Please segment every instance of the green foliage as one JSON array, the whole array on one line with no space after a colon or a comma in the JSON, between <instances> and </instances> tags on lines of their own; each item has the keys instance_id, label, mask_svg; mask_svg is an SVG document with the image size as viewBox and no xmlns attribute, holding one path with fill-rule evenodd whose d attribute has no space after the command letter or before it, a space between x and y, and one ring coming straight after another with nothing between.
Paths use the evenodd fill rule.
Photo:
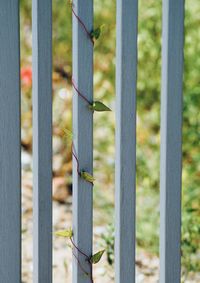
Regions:
<instances>
[{"instance_id":1,"label":"green foliage","mask_svg":"<svg viewBox=\"0 0 200 283\"><path fill-rule=\"evenodd\" d=\"M98 252L93 255L90 260L92 264L97 264L101 259L105 251L106 250L102 250Z\"/></svg>"},{"instance_id":2,"label":"green foliage","mask_svg":"<svg viewBox=\"0 0 200 283\"><path fill-rule=\"evenodd\" d=\"M82 178L88 182L92 183L96 180L95 179L92 175L85 171L81 171L80 174L81 178Z\"/></svg>"},{"instance_id":3,"label":"green foliage","mask_svg":"<svg viewBox=\"0 0 200 283\"><path fill-rule=\"evenodd\" d=\"M54 233L56 234L54 235L66 238L70 238L68 239L72 238L73 234L73 232L71 228L67 230L58 231Z\"/></svg>"},{"instance_id":4,"label":"green foliage","mask_svg":"<svg viewBox=\"0 0 200 283\"><path fill-rule=\"evenodd\" d=\"M92 39L96 39L95 40L99 39L100 36L105 25L101 25L101 26L95 29L91 32L91 35Z\"/></svg>"},{"instance_id":5,"label":"green foliage","mask_svg":"<svg viewBox=\"0 0 200 283\"><path fill-rule=\"evenodd\" d=\"M92 111L103 112L107 111L111 111L111 109L106 106L106 105L99 101L94 101L92 105L89 105L89 107Z\"/></svg>"},{"instance_id":6,"label":"green foliage","mask_svg":"<svg viewBox=\"0 0 200 283\"><path fill-rule=\"evenodd\" d=\"M63 131L66 138L67 138L71 141L73 141L73 133L67 129L64 129Z\"/></svg>"},{"instance_id":7,"label":"green foliage","mask_svg":"<svg viewBox=\"0 0 200 283\"><path fill-rule=\"evenodd\" d=\"M184 268L183 273L187 272L188 270L193 271L199 271L200 269L200 262L198 256L200 249L200 237L196 235L200 235L200 206L197 207L199 208L185 208L184 211L182 219L183 223L182 234L182 261Z\"/></svg>"},{"instance_id":8,"label":"green foliage","mask_svg":"<svg viewBox=\"0 0 200 283\"><path fill-rule=\"evenodd\" d=\"M108 264L112 266L114 263L114 227L113 225L109 225L107 228L107 229L106 233L102 234L102 246L105 248L106 252L107 260Z\"/></svg>"}]
</instances>

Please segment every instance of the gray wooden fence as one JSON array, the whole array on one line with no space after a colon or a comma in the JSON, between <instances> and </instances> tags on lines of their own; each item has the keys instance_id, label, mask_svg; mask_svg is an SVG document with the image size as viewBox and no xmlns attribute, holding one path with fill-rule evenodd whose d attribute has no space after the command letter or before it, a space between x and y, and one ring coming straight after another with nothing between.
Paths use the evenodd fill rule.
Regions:
<instances>
[{"instance_id":1,"label":"gray wooden fence","mask_svg":"<svg viewBox=\"0 0 200 283\"><path fill-rule=\"evenodd\" d=\"M163 0L162 81L161 122L161 167L160 189L161 193L160 210L160 283L180 283L180 276L181 198L181 144L182 98L183 46L184 0ZM20 77L19 0L0 0L0 7L0 158L0 283L21 283L21 222L20 133ZM137 42L138 0L117 0L117 54L116 77L116 212L115 270L117 283L135 283L135 201L136 151L136 94L137 72ZM51 75L52 71L51 46L52 5L50 0L32 0L33 20L33 142L34 214L34 283L52 283L52 210L51 189L52 175L51 171L52 147L52 104ZM79 176L76 169L76 162L74 159L73 182L73 223L74 239L78 247L87 253L92 254L92 212L93 208L92 193L92 185L82 180ZM76 17L73 17L73 76L80 91L87 95L87 99L92 100L93 96L93 47L84 32ZM79 95L73 95L73 129L75 133L75 145L79 161L82 167L92 174L93 170L93 121L92 112L87 110L83 100L79 99ZM74 8L76 13L84 22L88 30L93 30L93 0L74 0ZM83 275L79 266L74 262L73 267L73 283L89 283L90 279ZM84 261L79 254L79 261Z\"/></svg>"}]
</instances>

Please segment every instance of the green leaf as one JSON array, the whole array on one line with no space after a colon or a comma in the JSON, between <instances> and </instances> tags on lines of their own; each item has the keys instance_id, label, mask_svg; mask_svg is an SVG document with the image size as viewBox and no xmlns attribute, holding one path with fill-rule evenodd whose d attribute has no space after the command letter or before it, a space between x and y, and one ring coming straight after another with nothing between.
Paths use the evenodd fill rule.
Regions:
<instances>
[{"instance_id":1,"label":"green leaf","mask_svg":"<svg viewBox=\"0 0 200 283\"><path fill-rule=\"evenodd\" d=\"M73 234L73 232L71 228L69 229L55 232L55 235L58 236L66 238L72 238Z\"/></svg>"},{"instance_id":2,"label":"green leaf","mask_svg":"<svg viewBox=\"0 0 200 283\"><path fill-rule=\"evenodd\" d=\"M95 29L90 33L92 38L97 40L100 36L105 25L100 25L102 26L98 27Z\"/></svg>"},{"instance_id":3,"label":"green leaf","mask_svg":"<svg viewBox=\"0 0 200 283\"><path fill-rule=\"evenodd\" d=\"M88 182L93 183L95 180L93 176L87 172L85 171L81 171L80 174L81 177Z\"/></svg>"},{"instance_id":4,"label":"green leaf","mask_svg":"<svg viewBox=\"0 0 200 283\"><path fill-rule=\"evenodd\" d=\"M64 129L63 132L64 132L64 136L70 140L71 142L73 139L73 134L70 130L66 129Z\"/></svg>"},{"instance_id":5,"label":"green leaf","mask_svg":"<svg viewBox=\"0 0 200 283\"><path fill-rule=\"evenodd\" d=\"M106 106L106 105L99 101L94 101L92 105L89 105L89 107L92 111L103 112L107 111L111 111L111 109Z\"/></svg>"},{"instance_id":6,"label":"green leaf","mask_svg":"<svg viewBox=\"0 0 200 283\"><path fill-rule=\"evenodd\" d=\"M106 250L102 250L98 252L91 257L90 261L94 264L98 263L101 259L105 251Z\"/></svg>"}]
</instances>

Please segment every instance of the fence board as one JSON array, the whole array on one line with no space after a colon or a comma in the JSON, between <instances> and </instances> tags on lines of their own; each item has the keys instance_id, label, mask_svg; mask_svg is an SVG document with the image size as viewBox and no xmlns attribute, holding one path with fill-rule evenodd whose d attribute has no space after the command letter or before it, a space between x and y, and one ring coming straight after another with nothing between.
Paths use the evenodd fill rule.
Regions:
<instances>
[{"instance_id":1,"label":"fence board","mask_svg":"<svg viewBox=\"0 0 200 283\"><path fill-rule=\"evenodd\" d=\"M115 251L115 261L116 283L122 283L124 282L131 283L135 282L135 196L136 158L136 91L137 69L137 33L138 11L138 0L117 0L117 55L116 88L117 93L116 102L116 185L115 183L116 191L116 228Z\"/></svg>"},{"instance_id":2,"label":"fence board","mask_svg":"<svg viewBox=\"0 0 200 283\"><path fill-rule=\"evenodd\" d=\"M160 238L160 283L180 283L181 259L180 249L181 231L181 169L182 171L181 159L182 151L181 153L182 103L182 82L183 60L183 34L184 12L184 0L164 0L163 5L163 35L162 68L162 90L161 113L161 176L160 185L161 189L160 204L160 215L161 219Z\"/></svg>"},{"instance_id":3,"label":"fence board","mask_svg":"<svg viewBox=\"0 0 200 283\"><path fill-rule=\"evenodd\" d=\"M34 193L34 201L33 205L34 221L34 272L33 277L34 283L52 283L52 187L52 117L52 66L51 29L52 21L51 12L52 7L51 0L33 0L32 13L33 25L33 171Z\"/></svg>"},{"instance_id":4,"label":"fence board","mask_svg":"<svg viewBox=\"0 0 200 283\"><path fill-rule=\"evenodd\" d=\"M93 190L92 185L79 177L77 173L77 164L75 158L73 161L73 223L74 239L78 247L88 255L92 255L92 225L93 221L92 208L92 202ZM78 22L77 17L73 16L73 78L80 92L84 94L88 100L92 101L93 97L93 46L89 38L82 25ZM85 170L92 174L93 172L93 114L88 108L87 103L80 97L74 89L73 100L73 121L74 145L78 159L80 164L80 168ZM93 0L74 0L74 11L84 23L89 32L92 30L93 22ZM88 283L92 281L86 276L85 276L74 258L73 267L73 283ZM85 269L89 271L88 266L82 256L79 253L78 257Z\"/></svg>"},{"instance_id":5,"label":"fence board","mask_svg":"<svg viewBox=\"0 0 200 283\"><path fill-rule=\"evenodd\" d=\"M20 59L19 50L19 2L14 0L2 0L0 3L0 40L1 44L0 53L0 127L1 131L0 138L0 281L6 283L21 283L21 183L20 160L20 86L19 63Z\"/></svg>"}]
</instances>

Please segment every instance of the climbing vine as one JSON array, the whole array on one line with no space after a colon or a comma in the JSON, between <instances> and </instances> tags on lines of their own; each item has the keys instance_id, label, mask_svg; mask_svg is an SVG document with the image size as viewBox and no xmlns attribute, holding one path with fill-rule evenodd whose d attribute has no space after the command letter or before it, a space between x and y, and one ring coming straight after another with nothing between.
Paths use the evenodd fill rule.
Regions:
<instances>
[{"instance_id":1,"label":"climbing vine","mask_svg":"<svg viewBox=\"0 0 200 283\"><path fill-rule=\"evenodd\" d=\"M94 283L93 274L92 270L93 264L97 264L101 259L105 251L106 250L102 250L98 252L93 255L89 256L80 249L78 248L73 239L73 232L71 228L70 229L62 231L59 231L55 233L58 236L63 237L69 240L69 244L68 245L71 249L72 247L72 253L75 258L77 261L78 265L84 274L90 278L91 282L92 283ZM77 253L82 255L85 259L89 266L90 273L85 269L79 259Z\"/></svg>"},{"instance_id":2,"label":"climbing vine","mask_svg":"<svg viewBox=\"0 0 200 283\"><path fill-rule=\"evenodd\" d=\"M101 259L102 255L103 255L105 250L101 250L93 255L88 255L81 250L75 243L73 237L73 232L71 228L70 229L56 232L56 236L64 237L69 241L68 245L72 249L72 253L77 262L78 265L84 274L90 278L91 283L94 283L93 274L92 270L93 264L97 264ZM98 27L93 30L89 31L84 23L83 19L80 18L75 12L73 0L69 0L68 3L71 7L72 13L84 30L86 35L94 47L94 45L96 40L98 40L102 32L104 25ZM71 144L72 154L76 162L77 172L78 176L93 185L95 180L93 176L87 172L85 170L81 169L79 160L77 156L76 151L73 140L73 134L69 130L65 130L66 137L70 140ZM85 101L88 106L88 111L97 112L101 112L110 111L112 110L100 101L89 101L85 95L79 90L73 77L71 82L76 94ZM79 259L79 254L83 256L88 264L90 272L87 271Z\"/></svg>"}]
</instances>

